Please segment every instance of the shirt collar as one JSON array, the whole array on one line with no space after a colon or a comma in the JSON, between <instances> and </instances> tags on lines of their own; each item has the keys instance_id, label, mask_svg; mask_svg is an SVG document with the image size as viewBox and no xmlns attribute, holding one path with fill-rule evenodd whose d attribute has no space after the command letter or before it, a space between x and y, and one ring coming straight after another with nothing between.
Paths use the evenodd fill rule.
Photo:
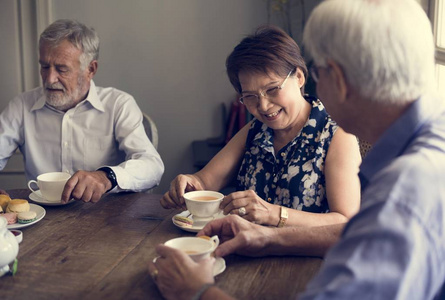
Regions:
<instances>
[{"instance_id":1,"label":"shirt collar","mask_svg":"<svg viewBox=\"0 0 445 300\"><path fill-rule=\"evenodd\" d=\"M373 146L361 164L359 177L360 177L362 191L366 188L367 183L371 180L374 175L386 166L397 157L403 154L413 138L415 137L424 123L433 116L434 112L437 107L434 102L435 98L427 96L423 96L411 104L405 113L394 122L384 133Z\"/></svg>"},{"instance_id":2,"label":"shirt collar","mask_svg":"<svg viewBox=\"0 0 445 300\"><path fill-rule=\"evenodd\" d=\"M79 103L77 106L80 105L85 102L89 102L94 108L102 112L104 112L105 111L103 103L100 101L95 84L93 80L91 80L90 83L90 87L87 98ZM46 98L43 91L43 87L42 89L42 94L33 106L32 105L31 111L33 111L41 109L45 106L46 102Z\"/></svg>"}]
</instances>

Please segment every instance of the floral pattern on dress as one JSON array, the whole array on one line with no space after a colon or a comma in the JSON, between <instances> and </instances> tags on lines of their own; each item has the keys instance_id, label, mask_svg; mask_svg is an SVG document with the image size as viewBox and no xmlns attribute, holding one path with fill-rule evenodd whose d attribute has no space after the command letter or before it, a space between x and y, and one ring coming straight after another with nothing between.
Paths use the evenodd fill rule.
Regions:
<instances>
[{"instance_id":1,"label":"floral pattern on dress","mask_svg":"<svg viewBox=\"0 0 445 300\"><path fill-rule=\"evenodd\" d=\"M274 131L258 120L254 120L248 134L244 156L237 178L237 190L253 190L263 199L271 203L303 211L322 213L329 212L329 207L326 199L324 165L328 149L334 134L338 126L327 113L321 101L315 98L307 96L305 98L312 106L309 118L298 135L276 154L273 147Z\"/></svg>"}]
</instances>

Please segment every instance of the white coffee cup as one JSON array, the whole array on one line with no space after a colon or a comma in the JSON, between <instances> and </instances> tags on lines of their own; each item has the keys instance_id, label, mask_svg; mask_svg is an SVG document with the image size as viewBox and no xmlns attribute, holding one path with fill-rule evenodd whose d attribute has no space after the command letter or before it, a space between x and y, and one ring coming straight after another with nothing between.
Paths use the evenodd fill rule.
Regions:
<instances>
[{"instance_id":1,"label":"white coffee cup","mask_svg":"<svg viewBox=\"0 0 445 300\"><path fill-rule=\"evenodd\" d=\"M209 257L212 252L218 247L219 243L219 239L217 235L211 237L206 236L194 237L185 237L175 238L168 241L163 244L172 248L178 249L184 252L190 256L195 262L197 262L205 258Z\"/></svg>"},{"instance_id":2,"label":"white coffee cup","mask_svg":"<svg viewBox=\"0 0 445 300\"><path fill-rule=\"evenodd\" d=\"M193 220L204 220L214 218L212 217L220 211L219 206L224 197L224 195L218 192L201 190L202 191L194 191L183 194L188 211L193 215Z\"/></svg>"},{"instance_id":3,"label":"white coffee cup","mask_svg":"<svg viewBox=\"0 0 445 300\"><path fill-rule=\"evenodd\" d=\"M49 173L45 173L37 176L37 181L31 179L28 183L28 187L31 191L36 192L31 186L33 183L37 185L44 199L51 202L61 202L62 193L64 189L66 183L71 176L70 174L63 172L51 172Z\"/></svg>"}]
</instances>

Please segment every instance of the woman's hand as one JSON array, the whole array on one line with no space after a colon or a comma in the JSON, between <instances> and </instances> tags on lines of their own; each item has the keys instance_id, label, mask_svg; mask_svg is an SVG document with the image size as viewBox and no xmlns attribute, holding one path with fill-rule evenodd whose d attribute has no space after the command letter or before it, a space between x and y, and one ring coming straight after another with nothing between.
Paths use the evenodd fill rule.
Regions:
<instances>
[{"instance_id":1,"label":"woman's hand","mask_svg":"<svg viewBox=\"0 0 445 300\"><path fill-rule=\"evenodd\" d=\"M215 260L213 256L195 263L187 254L176 249L171 248L161 244L156 247L156 251L160 255L155 262L149 262L148 268L150 274L157 285L159 290L166 299L191 299L204 284L209 283L214 284L213 267Z\"/></svg>"},{"instance_id":2,"label":"woman's hand","mask_svg":"<svg viewBox=\"0 0 445 300\"><path fill-rule=\"evenodd\" d=\"M220 206L224 214L234 214L239 215L245 219L254 223L268 225L277 226L279 219L279 206L274 205L267 202L262 199L252 190L247 190L245 191L235 192L224 197L224 198Z\"/></svg>"},{"instance_id":3,"label":"woman's hand","mask_svg":"<svg viewBox=\"0 0 445 300\"><path fill-rule=\"evenodd\" d=\"M163 197L160 201L161 205L166 209L173 208L177 208L186 209L185 202L183 195L187 192L198 190L204 190L203 185L196 175L186 175L180 174L171 182L169 191L165 193Z\"/></svg>"}]
</instances>

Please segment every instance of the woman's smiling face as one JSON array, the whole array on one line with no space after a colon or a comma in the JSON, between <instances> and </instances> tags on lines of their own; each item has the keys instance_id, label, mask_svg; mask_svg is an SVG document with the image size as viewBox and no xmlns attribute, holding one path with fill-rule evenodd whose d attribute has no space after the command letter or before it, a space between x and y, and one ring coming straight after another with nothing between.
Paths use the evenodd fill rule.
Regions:
<instances>
[{"instance_id":1,"label":"woman's smiling face","mask_svg":"<svg viewBox=\"0 0 445 300\"><path fill-rule=\"evenodd\" d=\"M253 116L274 130L290 129L297 124L299 114L305 102L306 102L302 96L300 90L301 85L304 83L304 74L297 68L297 73L293 72L285 83L286 77L279 76L273 72L265 73L240 72L239 78L242 89L242 96L251 95L257 95L256 101L245 102L246 107ZM270 96L267 96L267 91L271 91ZM273 89L282 86L282 89ZM266 97L262 96L261 94L266 95Z\"/></svg>"}]
</instances>

